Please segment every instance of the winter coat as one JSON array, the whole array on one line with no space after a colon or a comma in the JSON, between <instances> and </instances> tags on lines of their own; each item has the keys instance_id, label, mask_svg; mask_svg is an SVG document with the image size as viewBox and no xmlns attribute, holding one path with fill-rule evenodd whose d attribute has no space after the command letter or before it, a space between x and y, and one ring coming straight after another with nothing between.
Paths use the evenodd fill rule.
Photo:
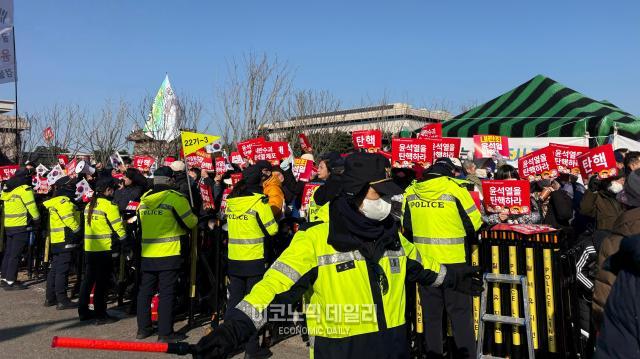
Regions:
<instances>
[{"instance_id":1,"label":"winter coat","mask_svg":"<svg viewBox=\"0 0 640 359\"><path fill-rule=\"evenodd\" d=\"M548 209L543 221L543 223L559 229L569 229L571 225L570 222L573 218L572 198L565 190L556 190L551 193L549 200Z\"/></svg>"},{"instance_id":2,"label":"winter coat","mask_svg":"<svg viewBox=\"0 0 640 359\"><path fill-rule=\"evenodd\" d=\"M623 213L616 221L613 227L612 232L603 242L598 257L598 272L597 270L593 299L593 318L596 329L599 329L602 322L603 310L612 287L616 279L616 275L604 268L605 260L617 252L619 248L621 240L626 236L632 236L640 233L640 208L634 208Z\"/></svg>"},{"instance_id":3,"label":"winter coat","mask_svg":"<svg viewBox=\"0 0 640 359\"><path fill-rule=\"evenodd\" d=\"M285 201L284 193L282 189L282 185L277 175L273 172L272 176L263 182L263 193L268 196L269 200L269 204L271 207L274 217L277 220L281 218Z\"/></svg>"},{"instance_id":4,"label":"winter coat","mask_svg":"<svg viewBox=\"0 0 640 359\"><path fill-rule=\"evenodd\" d=\"M611 230L617 218L621 215L624 210L622 204L616 200L615 194L605 190L596 192L586 191L580 205L580 213L583 215L594 218L596 221L596 230Z\"/></svg>"},{"instance_id":5,"label":"winter coat","mask_svg":"<svg viewBox=\"0 0 640 359\"><path fill-rule=\"evenodd\" d=\"M604 312L604 320L600 334L597 340L597 346L595 358L640 358L640 302L639 298L640 294L640 236L625 237L621 242L619 252L610 259L607 264L609 269L617 275L617 279L611 290Z\"/></svg>"},{"instance_id":6,"label":"winter coat","mask_svg":"<svg viewBox=\"0 0 640 359\"><path fill-rule=\"evenodd\" d=\"M122 188L115 191L113 198L113 203L117 205L119 210L123 213L125 211L127 206L130 201L139 202L141 197L145 190L143 187L136 185L132 185L130 186L126 186Z\"/></svg>"}]
</instances>

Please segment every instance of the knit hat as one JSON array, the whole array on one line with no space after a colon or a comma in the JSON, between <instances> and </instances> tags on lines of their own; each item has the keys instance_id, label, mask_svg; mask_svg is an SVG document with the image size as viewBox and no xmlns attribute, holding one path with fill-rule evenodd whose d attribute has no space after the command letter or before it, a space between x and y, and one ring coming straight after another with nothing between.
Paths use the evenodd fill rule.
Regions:
<instances>
[{"instance_id":1,"label":"knit hat","mask_svg":"<svg viewBox=\"0 0 640 359\"><path fill-rule=\"evenodd\" d=\"M382 155L372 153L358 152L347 156L344 162L344 171L342 177L342 191L348 195L354 196L360 193L364 188L369 186L373 187L375 191L382 195L394 195L403 193L403 190L392 181L387 175L388 160Z\"/></svg>"}]
</instances>

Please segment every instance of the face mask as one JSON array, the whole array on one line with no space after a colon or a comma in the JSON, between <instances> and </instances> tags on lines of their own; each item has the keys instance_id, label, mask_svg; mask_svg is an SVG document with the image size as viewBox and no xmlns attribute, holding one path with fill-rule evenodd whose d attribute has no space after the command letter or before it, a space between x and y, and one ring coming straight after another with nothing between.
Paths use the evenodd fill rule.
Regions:
<instances>
[{"instance_id":1,"label":"face mask","mask_svg":"<svg viewBox=\"0 0 640 359\"><path fill-rule=\"evenodd\" d=\"M389 214L392 207L391 202L382 198L375 200L371 200L364 198L360 211L368 218L374 220L381 221L385 219Z\"/></svg>"},{"instance_id":2,"label":"face mask","mask_svg":"<svg viewBox=\"0 0 640 359\"><path fill-rule=\"evenodd\" d=\"M611 182L610 186L609 187L609 191L615 194L616 194L622 191L623 189L623 185L618 182Z\"/></svg>"}]
</instances>

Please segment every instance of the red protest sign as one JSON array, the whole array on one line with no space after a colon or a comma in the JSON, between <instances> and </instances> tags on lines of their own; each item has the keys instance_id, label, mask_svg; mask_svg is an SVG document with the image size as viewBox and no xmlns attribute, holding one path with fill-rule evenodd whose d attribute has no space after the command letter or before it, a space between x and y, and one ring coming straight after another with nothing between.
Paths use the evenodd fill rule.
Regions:
<instances>
[{"instance_id":1,"label":"red protest sign","mask_svg":"<svg viewBox=\"0 0 640 359\"><path fill-rule=\"evenodd\" d=\"M50 186L47 178L46 177L36 176L34 189L36 190L38 194L46 194L50 191Z\"/></svg>"},{"instance_id":2,"label":"red protest sign","mask_svg":"<svg viewBox=\"0 0 640 359\"><path fill-rule=\"evenodd\" d=\"M301 147L304 152L310 152L312 149L310 141L304 133L300 133L298 136L299 142Z\"/></svg>"},{"instance_id":3,"label":"red protest sign","mask_svg":"<svg viewBox=\"0 0 640 359\"><path fill-rule=\"evenodd\" d=\"M526 180L488 180L482 182L482 188L485 207L489 213L498 213L505 209L509 210L510 214L523 214L530 213L530 183Z\"/></svg>"},{"instance_id":4,"label":"red protest sign","mask_svg":"<svg viewBox=\"0 0 640 359\"><path fill-rule=\"evenodd\" d=\"M380 130L362 130L358 131L352 131L352 140L355 150L364 149L380 149L382 145L382 134Z\"/></svg>"},{"instance_id":5,"label":"red protest sign","mask_svg":"<svg viewBox=\"0 0 640 359\"><path fill-rule=\"evenodd\" d=\"M237 146L238 150L242 157L249 159L253 159L253 147L263 144L265 141L263 137L259 137L257 138L251 139L239 142L238 142Z\"/></svg>"},{"instance_id":6,"label":"red protest sign","mask_svg":"<svg viewBox=\"0 0 640 359\"><path fill-rule=\"evenodd\" d=\"M292 170L295 177L297 181L307 182L310 180L313 170L313 161L308 160L300 158L296 158L293 165Z\"/></svg>"},{"instance_id":7,"label":"red protest sign","mask_svg":"<svg viewBox=\"0 0 640 359\"><path fill-rule=\"evenodd\" d=\"M155 160L153 157L149 156L135 155L133 161L133 167L141 171L149 171L151 167L155 162Z\"/></svg>"},{"instance_id":8,"label":"red protest sign","mask_svg":"<svg viewBox=\"0 0 640 359\"><path fill-rule=\"evenodd\" d=\"M54 133L51 127L47 127L43 132L43 137L47 143L50 143L54 138Z\"/></svg>"},{"instance_id":9,"label":"red protest sign","mask_svg":"<svg viewBox=\"0 0 640 359\"><path fill-rule=\"evenodd\" d=\"M432 155L430 143L428 140L424 139L402 138L394 138L392 141L392 159L393 167L412 168L414 163L418 163L423 164L432 162Z\"/></svg>"},{"instance_id":10,"label":"red protest sign","mask_svg":"<svg viewBox=\"0 0 640 359\"><path fill-rule=\"evenodd\" d=\"M242 173L234 173L229 177L231 177L232 185L233 186L235 186L242 178Z\"/></svg>"},{"instance_id":11,"label":"red protest sign","mask_svg":"<svg viewBox=\"0 0 640 359\"><path fill-rule=\"evenodd\" d=\"M443 138L441 139L433 139L427 140L431 142L432 162L434 162L439 158L443 157L450 158L458 158L459 156L461 144L461 138Z\"/></svg>"},{"instance_id":12,"label":"red protest sign","mask_svg":"<svg viewBox=\"0 0 640 359\"><path fill-rule=\"evenodd\" d=\"M253 156L253 160L256 161L264 160L269 161L276 166L278 164L280 159L288 157L290 153L289 154L288 143L286 142L263 142L265 143L252 147Z\"/></svg>"},{"instance_id":13,"label":"red protest sign","mask_svg":"<svg viewBox=\"0 0 640 359\"><path fill-rule=\"evenodd\" d=\"M537 176L540 176L545 179L557 177L558 173L557 167L554 158L553 149L548 146L541 149L537 150L519 158L518 161L518 171L521 179L532 180Z\"/></svg>"},{"instance_id":14,"label":"red protest sign","mask_svg":"<svg viewBox=\"0 0 640 359\"><path fill-rule=\"evenodd\" d=\"M508 158L510 157L508 141L508 136L484 135L473 135L474 147L474 158L489 158L497 153L503 157Z\"/></svg>"},{"instance_id":15,"label":"red protest sign","mask_svg":"<svg viewBox=\"0 0 640 359\"><path fill-rule=\"evenodd\" d=\"M588 147L549 143L549 145L552 149L554 160L559 173L569 173L577 175L580 174L580 165L577 159L580 155L589 151Z\"/></svg>"},{"instance_id":16,"label":"red protest sign","mask_svg":"<svg viewBox=\"0 0 640 359\"><path fill-rule=\"evenodd\" d=\"M11 178L19 168L19 165L9 165L7 166L1 166L0 169L0 174L1 178L0 178L3 182Z\"/></svg>"},{"instance_id":17,"label":"red protest sign","mask_svg":"<svg viewBox=\"0 0 640 359\"><path fill-rule=\"evenodd\" d=\"M592 174L597 174L600 179L616 176L618 175L618 171L616 164L613 148L611 144L606 144L592 149L585 153L577 157L585 183Z\"/></svg>"},{"instance_id":18,"label":"red protest sign","mask_svg":"<svg viewBox=\"0 0 640 359\"><path fill-rule=\"evenodd\" d=\"M530 234L554 232L558 230L548 225L540 224L517 224L499 223L491 228L491 230L496 231L512 231L524 234L530 235Z\"/></svg>"},{"instance_id":19,"label":"red protest sign","mask_svg":"<svg viewBox=\"0 0 640 359\"><path fill-rule=\"evenodd\" d=\"M201 181L199 184L199 188L202 200L203 205L203 209L215 209L214 199L213 197L213 193L210 187Z\"/></svg>"},{"instance_id":20,"label":"red protest sign","mask_svg":"<svg viewBox=\"0 0 640 359\"><path fill-rule=\"evenodd\" d=\"M64 167L66 166L69 161L69 159L67 155L59 155L57 156L58 160L58 163Z\"/></svg>"},{"instance_id":21,"label":"red protest sign","mask_svg":"<svg viewBox=\"0 0 640 359\"><path fill-rule=\"evenodd\" d=\"M241 152L231 152L230 156L230 160L232 164L235 164L240 165L244 163L242 156L240 153Z\"/></svg>"},{"instance_id":22,"label":"red protest sign","mask_svg":"<svg viewBox=\"0 0 640 359\"><path fill-rule=\"evenodd\" d=\"M417 134L417 138L420 139L438 139L442 138L442 123L438 122L439 123L429 123L422 127L421 131Z\"/></svg>"},{"instance_id":23,"label":"red protest sign","mask_svg":"<svg viewBox=\"0 0 640 359\"><path fill-rule=\"evenodd\" d=\"M67 175L75 174L75 170L78 162L76 158L72 159L67 165L65 169Z\"/></svg>"},{"instance_id":24,"label":"red protest sign","mask_svg":"<svg viewBox=\"0 0 640 359\"><path fill-rule=\"evenodd\" d=\"M130 211L136 211L138 208L140 204L139 202L135 201L129 201L127 205L125 210Z\"/></svg>"},{"instance_id":25,"label":"red protest sign","mask_svg":"<svg viewBox=\"0 0 640 359\"><path fill-rule=\"evenodd\" d=\"M220 211L223 215L225 213L226 209L226 203L228 195L231 193L232 189L233 188L226 188L223 192L222 194L220 207Z\"/></svg>"},{"instance_id":26,"label":"red protest sign","mask_svg":"<svg viewBox=\"0 0 640 359\"><path fill-rule=\"evenodd\" d=\"M205 149L202 148L184 158L189 168L197 167L198 168L208 170L213 170L213 162L211 158L211 154L207 153Z\"/></svg>"},{"instance_id":27,"label":"red protest sign","mask_svg":"<svg viewBox=\"0 0 640 359\"><path fill-rule=\"evenodd\" d=\"M306 183L303 189L301 205L300 210L305 211L308 209L311 199L311 197L315 191L316 188L320 186L319 184L310 183Z\"/></svg>"},{"instance_id":28,"label":"red protest sign","mask_svg":"<svg viewBox=\"0 0 640 359\"><path fill-rule=\"evenodd\" d=\"M225 173L226 171L226 163L224 157L217 157L215 160L215 168L216 174L220 174L221 175Z\"/></svg>"}]
</instances>

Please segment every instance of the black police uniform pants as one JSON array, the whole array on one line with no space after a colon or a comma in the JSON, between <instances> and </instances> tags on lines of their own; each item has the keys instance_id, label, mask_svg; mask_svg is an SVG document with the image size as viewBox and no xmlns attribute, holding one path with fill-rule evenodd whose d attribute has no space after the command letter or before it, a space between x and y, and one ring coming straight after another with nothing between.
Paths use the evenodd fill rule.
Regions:
<instances>
[{"instance_id":1,"label":"black police uniform pants","mask_svg":"<svg viewBox=\"0 0 640 359\"><path fill-rule=\"evenodd\" d=\"M107 294L112 268L111 252L107 251L101 252L85 252L85 273L80 288L78 313L80 318L88 318L92 315L89 309L90 295L95 284L93 300L93 316L97 318L104 318L106 315L106 304Z\"/></svg>"},{"instance_id":2,"label":"black police uniform pants","mask_svg":"<svg viewBox=\"0 0 640 359\"><path fill-rule=\"evenodd\" d=\"M22 232L18 233L7 233L7 237L6 246L2 263L1 272L4 279L9 282L15 282L17 278L18 269L21 255L29 240L30 232Z\"/></svg>"},{"instance_id":3,"label":"black police uniform pants","mask_svg":"<svg viewBox=\"0 0 640 359\"><path fill-rule=\"evenodd\" d=\"M68 282L68 278L72 257L72 252L68 251L59 253L52 254L51 263L51 268L48 273L47 280L46 297L47 301L54 302L63 303L69 300L67 296Z\"/></svg>"},{"instance_id":4,"label":"black police uniform pants","mask_svg":"<svg viewBox=\"0 0 640 359\"><path fill-rule=\"evenodd\" d=\"M175 289L178 277L178 270L163 270L161 271L143 271L142 274L137 300L137 322L139 331L147 331L152 328L151 313L151 302L157 288L159 293L158 318L158 336L166 336L173 333L173 310L175 293Z\"/></svg>"},{"instance_id":5,"label":"black police uniform pants","mask_svg":"<svg viewBox=\"0 0 640 359\"><path fill-rule=\"evenodd\" d=\"M229 295L227 309L235 308L237 304L239 304L246 295L249 294L254 285L258 283L262 278L262 276L230 276L230 282L228 287ZM245 352L250 355L256 353L259 349L259 336L256 332L247 342L245 348Z\"/></svg>"},{"instance_id":6,"label":"black police uniform pants","mask_svg":"<svg viewBox=\"0 0 640 359\"><path fill-rule=\"evenodd\" d=\"M443 349L443 313L445 309L451 321L452 329L457 349L453 356L455 358L476 358L476 346L475 335L473 325L472 300L471 296L448 289L420 286L420 296L424 320L424 328L425 345L428 358L438 358L442 357ZM463 266L466 264L450 264L449 267Z\"/></svg>"}]
</instances>

